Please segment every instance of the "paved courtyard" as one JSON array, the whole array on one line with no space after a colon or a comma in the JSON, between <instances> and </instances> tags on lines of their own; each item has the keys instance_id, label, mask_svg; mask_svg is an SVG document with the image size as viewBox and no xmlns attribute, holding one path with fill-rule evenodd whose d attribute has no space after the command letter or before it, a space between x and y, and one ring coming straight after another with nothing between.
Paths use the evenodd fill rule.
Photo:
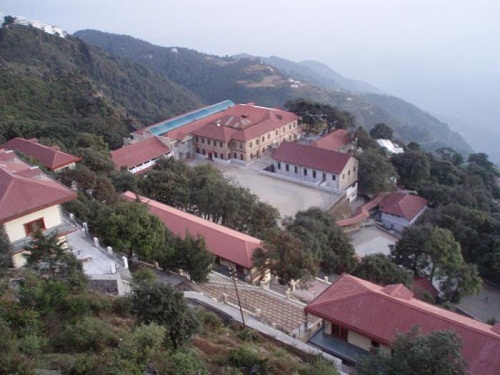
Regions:
<instances>
[{"instance_id":1,"label":"paved courtyard","mask_svg":"<svg viewBox=\"0 0 500 375\"><path fill-rule=\"evenodd\" d=\"M259 169L265 165L261 164L246 166L235 164L224 165L219 163L198 159L191 159L188 164L193 165L205 163L210 163L215 167L223 171L225 175L241 186L247 188L261 200L277 208L282 218L286 216L294 216L298 211L307 209L314 206L327 210L340 196L337 194L331 193L311 187L283 180L259 173Z\"/></svg>"},{"instance_id":2,"label":"paved courtyard","mask_svg":"<svg viewBox=\"0 0 500 375\"><path fill-rule=\"evenodd\" d=\"M390 252L389 246L394 244L398 241L397 237L375 226L366 226L355 232L349 234L353 246L357 255L361 257L377 253L381 253L388 255Z\"/></svg>"}]
</instances>

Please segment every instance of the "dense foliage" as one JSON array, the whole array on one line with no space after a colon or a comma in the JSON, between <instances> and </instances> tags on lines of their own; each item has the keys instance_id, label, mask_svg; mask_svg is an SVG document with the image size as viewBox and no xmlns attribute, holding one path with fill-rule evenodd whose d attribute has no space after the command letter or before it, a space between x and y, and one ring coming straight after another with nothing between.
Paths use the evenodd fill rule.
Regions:
<instances>
[{"instance_id":1,"label":"dense foliage","mask_svg":"<svg viewBox=\"0 0 500 375\"><path fill-rule=\"evenodd\" d=\"M391 356L380 353L372 356L368 356L363 359L356 368L356 374L361 375L383 374L392 375L429 375L446 374L463 375L467 374L466 364L460 352L462 344L461 338L454 331L434 331L427 335L421 334L418 327L415 327L406 334L398 334L397 338L391 346Z\"/></svg>"},{"instance_id":2,"label":"dense foliage","mask_svg":"<svg viewBox=\"0 0 500 375\"><path fill-rule=\"evenodd\" d=\"M156 75L142 66L110 55L77 39L55 37L36 29L14 25L0 28L0 54L3 63L0 67L0 140L6 140L16 136L46 138L60 142L71 150L78 145L78 133L89 133L102 136L111 149L122 146L122 137L127 136L132 127L141 127L201 105L200 101L192 94L162 76Z\"/></svg>"}]
</instances>

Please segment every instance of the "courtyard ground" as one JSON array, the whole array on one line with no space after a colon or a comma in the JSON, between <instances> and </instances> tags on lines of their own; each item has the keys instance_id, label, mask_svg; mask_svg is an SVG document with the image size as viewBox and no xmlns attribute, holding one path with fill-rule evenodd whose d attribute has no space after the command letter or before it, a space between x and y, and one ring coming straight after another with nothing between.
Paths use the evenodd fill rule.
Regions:
<instances>
[{"instance_id":1,"label":"courtyard ground","mask_svg":"<svg viewBox=\"0 0 500 375\"><path fill-rule=\"evenodd\" d=\"M394 244L398 241L397 237L379 228L375 224L370 226L366 226L355 232L349 233L349 237L351 238L351 243L355 249L356 254L361 257L372 254L381 253L388 255L390 251L389 246Z\"/></svg>"},{"instance_id":2,"label":"courtyard ground","mask_svg":"<svg viewBox=\"0 0 500 375\"><path fill-rule=\"evenodd\" d=\"M289 216L294 216L298 211L307 209L311 207L318 207L325 210L331 206L339 199L340 195L295 183L291 182L259 173L259 170L267 166L265 161L246 166L232 163L227 165L211 161L199 159L192 159L188 161L190 165L209 163L223 172L228 177L241 186L247 188L261 200L277 208L282 218Z\"/></svg>"}]
</instances>

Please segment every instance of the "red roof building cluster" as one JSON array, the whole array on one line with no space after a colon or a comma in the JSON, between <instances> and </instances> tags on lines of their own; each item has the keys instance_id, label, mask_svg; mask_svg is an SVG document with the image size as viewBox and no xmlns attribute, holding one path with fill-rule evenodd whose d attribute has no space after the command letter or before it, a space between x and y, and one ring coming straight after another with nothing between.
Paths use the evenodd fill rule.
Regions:
<instances>
[{"instance_id":1,"label":"red roof building cluster","mask_svg":"<svg viewBox=\"0 0 500 375\"><path fill-rule=\"evenodd\" d=\"M253 253L256 249L262 247L261 241L256 238L185 212L145 197L139 197L140 201L147 205L150 213L158 217L164 224L170 232L183 238L187 232L194 237L199 236L204 237L207 250L216 256L229 261L244 268L249 269L253 269L253 263L252 259ZM123 197L131 202L136 200L136 195L131 192L124 192Z\"/></svg>"},{"instance_id":2,"label":"red roof building cluster","mask_svg":"<svg viewBox=\"0 0 500 375\"><path fill-rule=\"evenodd\" d=\"M14 152L0 149L0 225L39 210L75 199L78 195L60 183L47 176L37 167L32 167L18 159Z\"/></svg>"},{"instance_id":3,"label":"red roof building cluster","mask_svg":"<svg viewBox=\"0 0 500 375\"><path fill-rule=\"evenodd\" d=\"M53 146L51 147L40 144L36 138L27 139L16 137L1 146L0 148L21 152L26 155L37 159L42 165L51 170L57 170L73 164L81 160L81 158L72 155L61 151L58 146Z\"/></svg>"},{"instance_id":4,"label":"red roof building cluster","mask_svg":"<svg viewBox=\"0 0 500 375\"><path fill-rule=\"evenodd\" d=\"M454 330L463 340L462 355L467 363L470 373L478 375L497 375L500 368L500 323L492 326L424 302L415 298L412 292L400 284L396 285L380 286L344 273L327 289L304 308L307 313L312 314L384 345L388 345L395 340L397 332L407 333L414 325L419 325L424 335L439 330Z\"/></svg>"}]
</instances>

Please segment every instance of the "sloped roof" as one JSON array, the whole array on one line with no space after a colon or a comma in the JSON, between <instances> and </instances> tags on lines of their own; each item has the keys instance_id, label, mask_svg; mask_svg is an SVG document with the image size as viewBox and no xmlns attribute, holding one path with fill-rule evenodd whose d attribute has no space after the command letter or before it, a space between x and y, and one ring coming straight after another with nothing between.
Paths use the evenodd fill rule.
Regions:
<instances>
[{"instance_id":1,"label":"sloped roof","mask_svg":"<svg viewBox=\"0 0 500 375\"><path fill-rule=\"evenodd\" d=\"M332 322L339 324L381 343L388 344L396 338L396 332L407 332L418 323L424 335L437 330L454 330L463 340L462 354L468 365L468 369L472 374L483 375L492 375L497 374L500 367L500 332L497 328L424 302L412 297L413 293L400 284L396 285L383 287L344 273L326 290L305 307L305 311Z\"/></svg>"},{"instance_id":2,"label":"sloped roof","mask_svg":"<svg viewBox=\"0 0 500 375\"><path fill-rule=\"evenodd\" d=\"M32 167L18 159L15 155L13 151L6 151L0 148L0 225L17 218L42 209L75 199L78 195L60 183L47 176L37 167Z\"/></svg>"},{"instance_id":3,"label":"sloped roof","mask_svg":"<svg viewBox=\"0 0 500 375\"><path fill-rule=\"evenodd\" d=\"M18 151L35 158L44 166L52 170L54 170L79 161L82 159L73 155L60 151L59 146L53 146L51 147L39 144L37 138L27 139L16 137L7 142L0 147L4 149Z\"/></svg>"},{"instance_id":4,"label":"sloped roof","mask_svg":"<svg viewBox=\"0 0 500 375\"><path fill-rule=\"evenodd\" d=\"M322 148L330 150L336 151L343 146L348 144L350 141L350 136L347 130L342 129L338 129L311 143L311 145Z\"/></svg>"},{"instance_id":5,"label":"sloped roof","mask_svg":"<svg viewBox=\"0 0 500 375\"><path fill-rule=\"evenodd\" d=\"M393 215L397 216L402 217L410 221L419 213L425 208L427 204L427 200L422 197L407 193L399 192L392 192L384 197L384 198L379 205L382 212Z\"/></svg>"},{"instance_id":6,"label":"sloped roof","mask_svg":"<svg viewBox=\"0 0 500 375\"><path fill-rule=\"evenodd\" d=\"M150 213L158 217L173 234L184 237L187 231L193 236L201 236L205 239L205 243L208 251L219 257L230 261L245 268L250 269L253 267L252 255L257 248L262 247L261 241L256 238L204 219L150 199L145 197L140 197L140 200L148 206ZM131 202L136 200L136 195L131 192L124 192L123 197Z\"/></svg>"},{"instance_id":7,"label":"sloped roof","mask_svg":"<svg viewBox=\"0 0 500 375\"><path fill-rule=\"evenodd\" d=\"M129 169L148 161L162 156L169 153L171 150L156 137L154 136L112 151L111 152L111 158L118 169L125 165Z\"/></svg>"},{"instance_id":8,"label":"sloped roof","mask_svg":"<svg viewBox=\"0 0 500 375\"><path fill-rule=\"evenodd\" d=\"M225 142L229 141L232 137L238 130L225 126L218 124L212 122L205 125L198 129L193 131L192 134L195 136L199 136Z\"/></svg>"},{"instance_id":9,"label":"sloped roof","mask_svg":"<svg viewBox=\"0 0 500 375\"><path fill-rule=\"evenodd\" d=\"M294 142L283 141L278 148L272 155L273 160L284 162L331 173L338 175L343 171L352 156L348 154L316 147L311 145L305 145Z\"/></svg>"}]
</instances>

